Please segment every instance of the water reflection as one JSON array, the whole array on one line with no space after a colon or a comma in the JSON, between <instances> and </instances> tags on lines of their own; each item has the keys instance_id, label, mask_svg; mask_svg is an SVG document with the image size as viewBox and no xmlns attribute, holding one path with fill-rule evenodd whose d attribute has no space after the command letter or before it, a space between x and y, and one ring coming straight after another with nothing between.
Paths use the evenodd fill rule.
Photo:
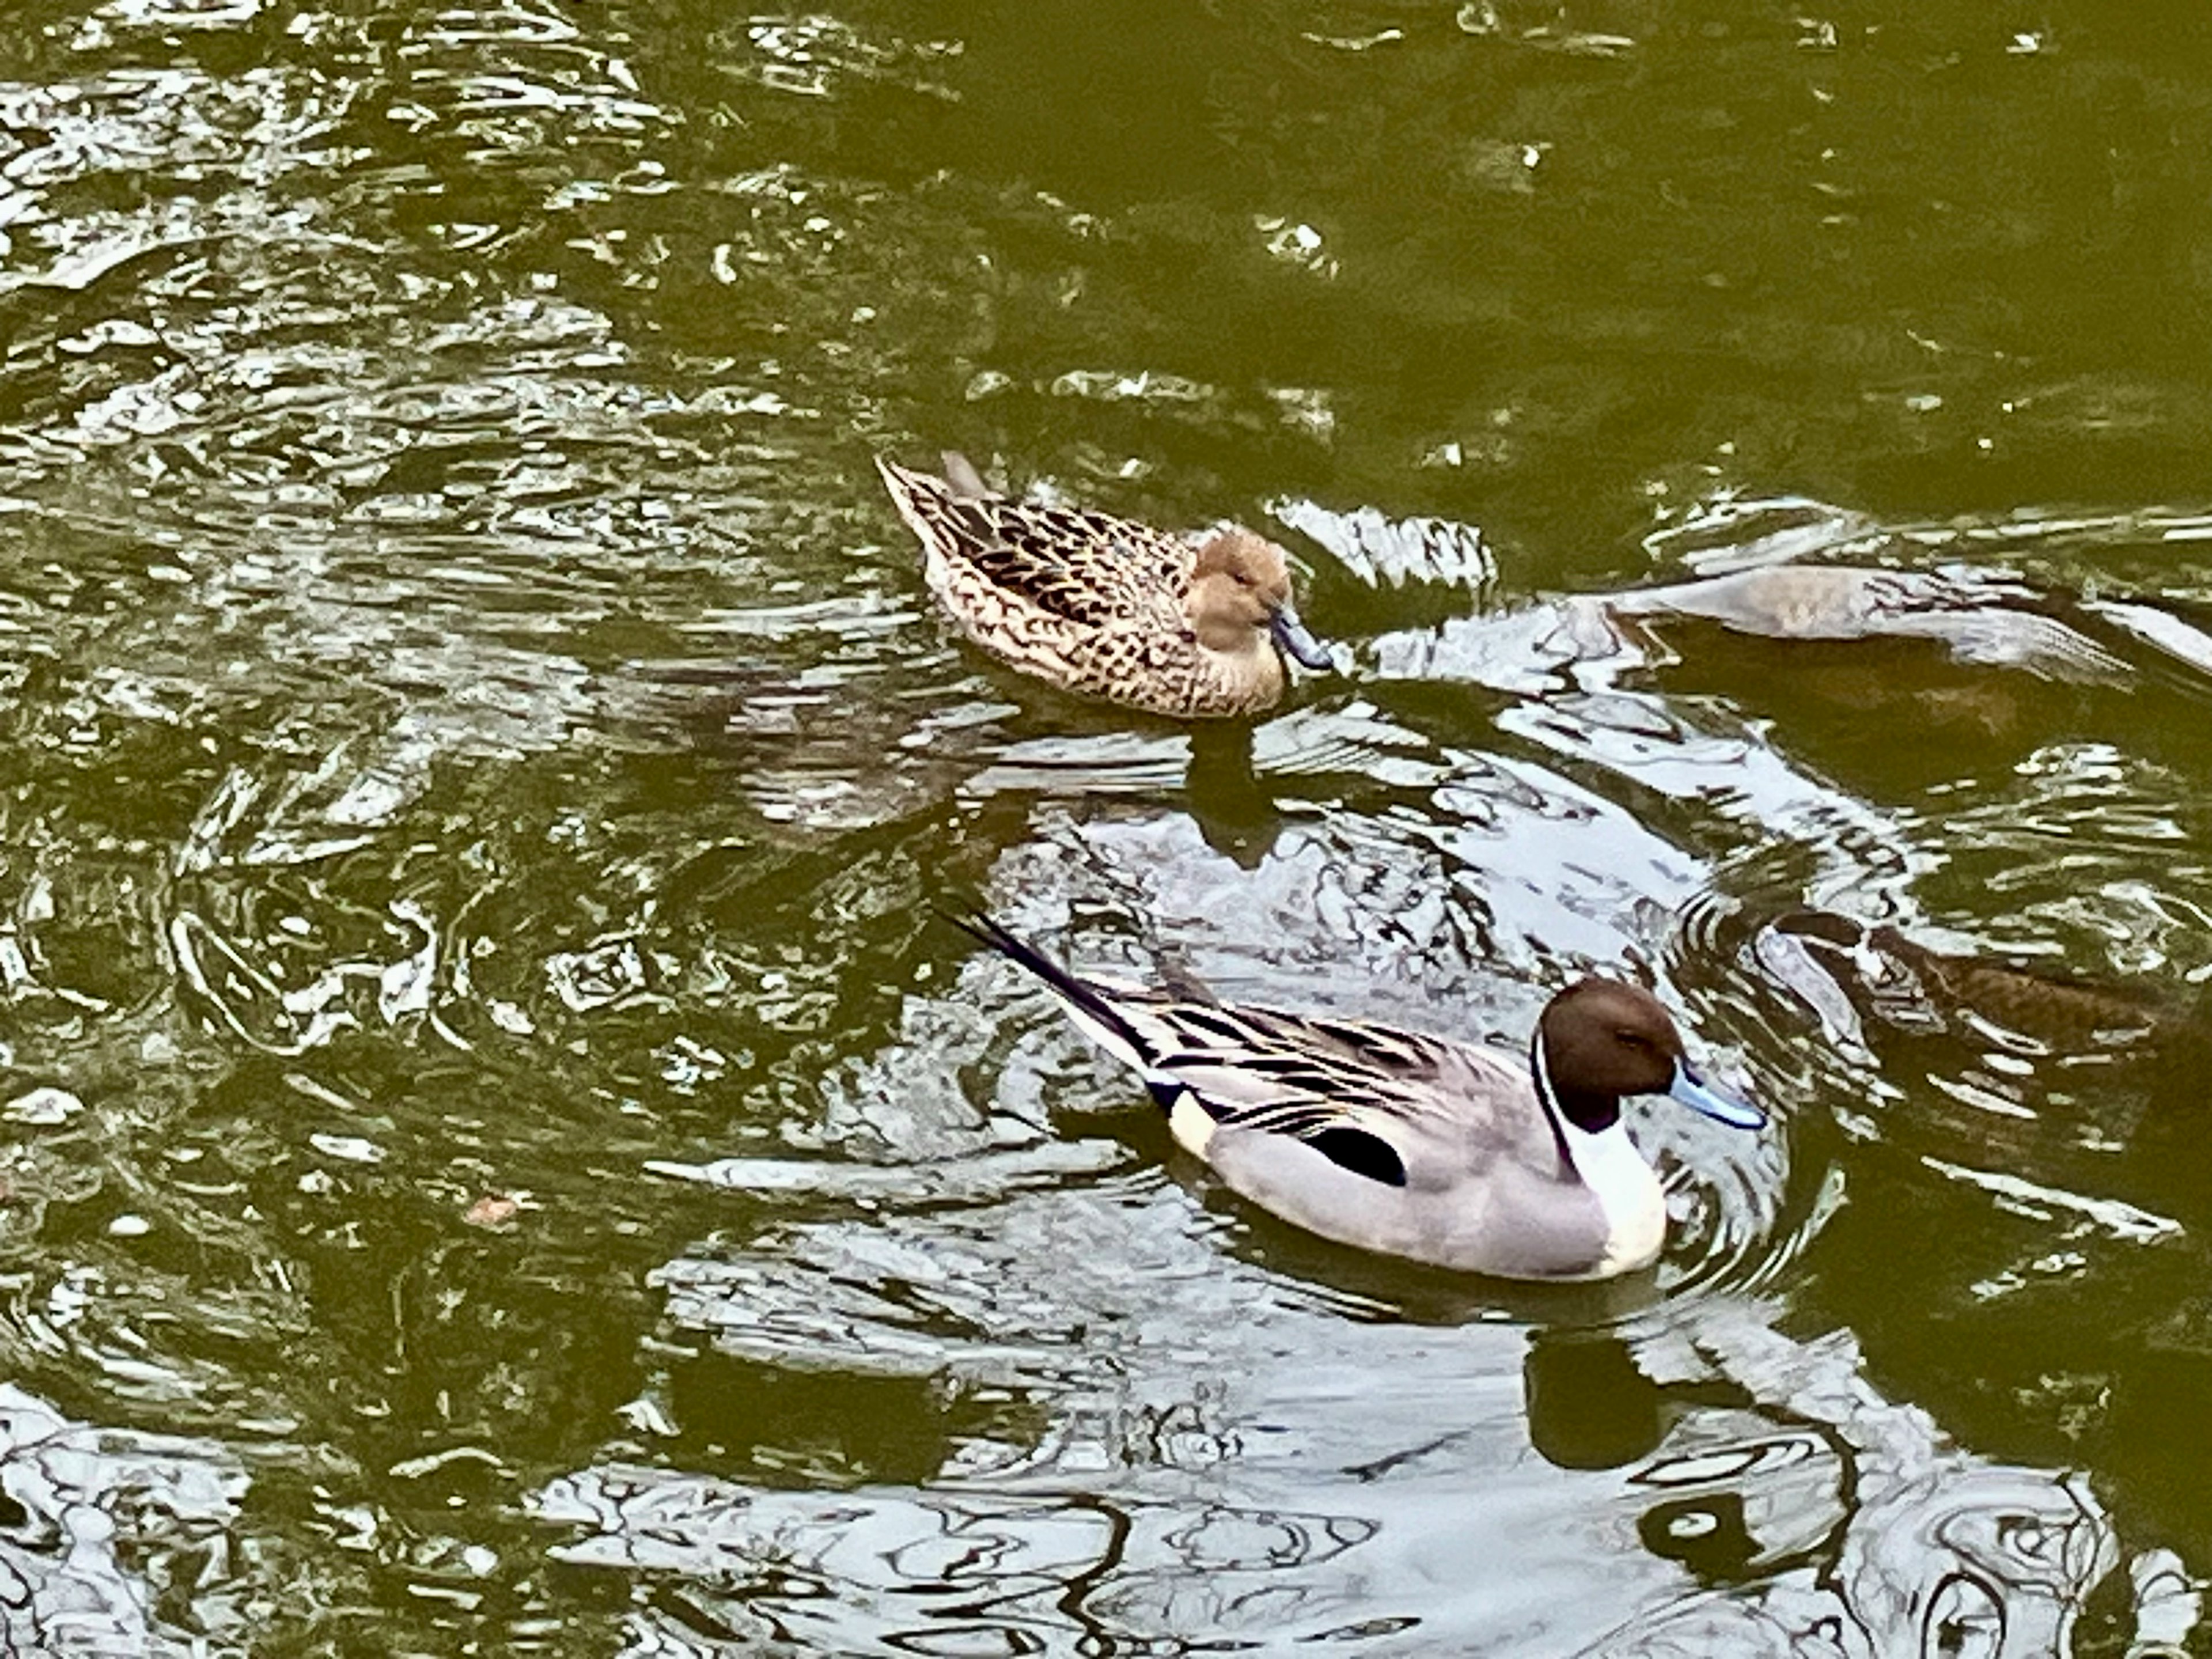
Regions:
<instances>
[{"instance_id":1,"label":"water reflection","mask_svg":"<svg viewBox=\"0 0 2212 1659\"><path fill-rule=\"evenodd\" d=\"M247 1639L251 1614L230 1538L248 1482L234 1456L213 1442L102 1428L71 1421L46 1402L9 1383L0 1388L0 1643L9 1652L76 1659L133 1655L185 1656Z\"/></svg>"},{"instance_id":2,"label":"water reflection","mask_svg":"<svg viewBox=\"0 0 2212 1659\"><path fill-rule=\"evenodd\" d=\"M1073 1423L1047 1425L1031 1454L969 1441L921 1484L862 1480L833 1495L640 1465L601 1465L550 1482L532 1500L542 1517L580 1530L562 1559L654 1580L660 1609L634 1614L628 1651L720 1652L779 1635L859 1655L1322 1642L1378 1653L1523 1650L1607 1654L2046 1655L2068 1651L2087 1602L2121 1559L2113 1524L2081 1480L1962 1455L1918 1411L1887 1405L1868 1386L1847 1339L1796 1343L1741 1304L1707 1307L1692 1327L1662 1316L1620 1334L1539 1337L1523 1359L1531 1460L1510 1451L1516 1393L1506 1376L1459 1369L1498 1363L1510 1342L1393 1341L1393 1382L1364 1389L1354 1422L1328 1384L1336 1346L1307 1318L1273 1339L1319 1342L1312 1382L1253 1376L1178 1420L1172 1409L1141 1437L1103 1443ZM2150 1550L2130 1563L2138 1655L2187 1639L2198 1607L2171 1553ZM1455 1407L1422 1420L1426 1389L1455 1376ZM1594 1547L1608 1559L1601 1589L1577 1565ZM1141 1395L1148 1355L1139 1347L1124 1389Z\"/></svg>"},{"instance_id":3,"label":"water reflection","mask_svg":"<svg viewBox=\"0 0 2212 1659\"><path fill-rule=\"evenodd\" d=\"M2186 1565L2148 1546L2207 1547L2204 1056L2189 1035L2212 963L2203 701L2212 653L2200 389L2203 39L2178 16L1774 20L1523 0L1384 16L1354 3L1147 14L1096 5L750 17L684 8L52 0L0 23L0 1345L21 1389L4 1413L4 1636L26 1651L768 1645L1000 1650L1186 1632L1424 1651L1906 1647L2073 1644L2203 1646ZM1088 965L1470 1034L1523 1030L1545 988L1596 963L1649 976L1790 1121L1758 1152L1654 1116L1676 1241L1662 1272L1608 1297L1535 1298L1393 1273L1270 1225L1176 1161L1145 1105L1012 979L970 962L926 919L933 896L979 886ZM1036 459L1086 499L1194 523L1268 501L1305 546L1314 621L1373 645L1366 672L1217 746L1034 700L980 672L933 623L866 461L922 434ZM670 1565L624 1578L546 1569L552 1540Z\"/></svg>"},{"instance_id":4,"label":"water reflection","mask_svg":"<svg viewBox=\"0 0 2212 1659\"><path fill-rule=\"evenodd\" d=\"M1654 624L1671 618L1712 622L1741 635L1804 643L1906 639L1932 641L1960 664L2021 669L2045 679L2122 685L2136 677L2134 666L2075 624L2118 622L2135 642L2159 647L2181 667L2202 672L2212 659L2202 635L2183 619L2149 604L2066 604L2001 572L1961 566L1918 570L1779 562L1675 583L1562 600L1519 616L1449 618L1437 629L1385 635L1370 646L1378 672L1391 678L1464 680L1522 696L1573 684L1587 690L1672 657Z\"/></svg>"}]
</instances>

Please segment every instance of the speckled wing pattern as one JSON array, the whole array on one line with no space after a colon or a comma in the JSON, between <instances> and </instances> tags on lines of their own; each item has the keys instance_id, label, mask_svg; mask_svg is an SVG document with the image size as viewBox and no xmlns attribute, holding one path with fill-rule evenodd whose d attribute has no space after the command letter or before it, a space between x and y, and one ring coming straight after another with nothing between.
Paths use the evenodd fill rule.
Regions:
<instances>
[{"instance_id":1,"label":"speckled wing pattern","mask_svg":"<svg viewBox=\"0 0 2212 1659\"><path fill-rule=\"evenodd\" d=\"M879 459L878 465L900 513L924 544L926 578L935 597L972 641L1017 667L1072 690L1176 714L1229 712L1237 707L1205 659L1182 606L1197 550L1191 538L1109 514L963 493L945 480Z\"/></svg>"},{"instance_id":2,"label":"speckled wing pattern","mask_svg":"<svg viewBox=\"0 0 2212 1659\"><path fill-rule=\"evenodd\" d=\"M1073 509L1016 508L1001 500L955 501L945 502L948 533L938 549L942 558L966 563L998 589L1024 595L1045 610L1085 625L1108 626L1124 622L1182 623L1181 603L1195 551L1188 541L1103 514Z\"/></svg>"}]
</instances>

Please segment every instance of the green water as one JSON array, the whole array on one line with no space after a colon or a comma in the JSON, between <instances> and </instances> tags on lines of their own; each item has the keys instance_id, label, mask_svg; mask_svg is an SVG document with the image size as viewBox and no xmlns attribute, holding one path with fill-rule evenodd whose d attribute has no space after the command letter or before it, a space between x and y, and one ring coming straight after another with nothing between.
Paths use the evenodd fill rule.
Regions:
<instances>
[{"instance_id":1,"label":"green water","mask_svg":"<svg viewBox=\"0 0 2212 1659\"><path fill-rule=\"evenodd\" d=\"M2209 1652L2185 1583L2212 1565L2212 1157L2203 1146L2212 949L2212 21L2190 7L1592 4L868 5L750 18L710 6L36 0L0 20L0 1645L21 1653L1838 1655ZM967 894L1084 966L1519 1044L1547 991L1593 965L1650 979L1711 1066L1775 1111L1763 1140L1639 1107L1676 1220L1658 1270L1601 1290L1512 1287L1374 1262L1300 1237L1214 1188L1038 992L932 915ZM1182 526L1242 518L1291 548L1306 617L1345 657L1242 744L1068 702L991 667L937 621L870 459L947 447L1007 486ZM1892 573L1809 617L1743 611L1729 575L1784 563Z\"/></svg>"}]
</instances>

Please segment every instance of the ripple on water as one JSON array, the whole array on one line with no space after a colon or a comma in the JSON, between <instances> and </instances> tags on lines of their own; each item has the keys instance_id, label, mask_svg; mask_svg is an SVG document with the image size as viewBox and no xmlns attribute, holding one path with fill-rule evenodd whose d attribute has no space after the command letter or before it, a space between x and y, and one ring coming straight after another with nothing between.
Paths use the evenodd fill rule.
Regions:
<instances>
[{"instance_id":1,"label":"ripple on water","mask_svg":"<svg viewBox=\"0 0 2212 1659\"><path fill-rule=\"evenodd\" d=\"M0 1387L0 1476L4 1476L10 1514L0 1534L0 1565L18 1591L0 1601L0 1638L14 1652L187 1655L208 1640L242 1641L251 1625L240 1584L228 1580L228 1541L248 1481L232 1455L211 1441L107 1428L70 1420L48 1403L9 1383Z\"/></svg>"},{"instance_id":2,"label":"ripple on water","mask_svg":"<svg viewBox=\"0 0 2212 1659\"><path fill-rule=\"evenodd\" d=\"M1651 1311L1607 1334L1368 1322L1247 1265L1197 1262L1158 1184L1117 1182L946 1212L898 1206L670 1267L671 1352L690 1338L798 1374L898 1374L938 1352L938 1393L972 1429L948 1442L917 1421L940 1462L923 1484L872 1478L864 1464L834 1493L713 1471L712 1425L670 1418L676 1455L657 1468L603 1462L542 1486L534 1511L580 1534L557 1553L577 1565L655 1574L742 1628L795 1617L838 1651L889 1654L975 1643L1016 1652L1082 1638L1121 1643L1360 1633L1382 1653L1469 1650L1535 1640L1554 1651L1767 1653L1777 1633L1861 1632L1837 1653L1887 1654L1938 1615L2033 1630L2037 1651L2063 1651L2087 1595L2119 1559L2109 1522L2079 1482L1962 1455L1916 1409L1889 1405L1866 1386L1847 1339L1798 1344L1742 1302ZM989 1590L988 1617L908 1596L951 1582ZM1612 1540L1601 1583L1586 1572L1593 1528Z\"/></svg>"},{"instance_id":3,"label":"ripple on water","mask_svg":"<svg viewBox=\"0 0 2212 1659\"><path fill-rule=\"evenodd\" d=\"M2200 1079L2091 1011L2036 1024L2034 986L2128 1000L2212 976L2201 821L2206 518L2182 509L1910 522L1711 483L1832 465L1878 490L2026 371L2016 351L1899 330L1896 307L1814 327L1744 283L1718 301L1674 184L1638 179L1662 280L1627 308L1516 270L1512 225L1636 167L1634 70L1785 54L1699 102L1734 157L1748 85L1794 87L1840 40L1826 24L1630 36L1545 0L1470 5L1449 21L1200 17L1116 88L1110 24L1039 38L1052 8L975 12L957 40L854 16L661 15L543 3L277 9L227 0L105 0L16 28L0 104L0 1335L24 1376L82 1415L198 1431L208 1442L77 1424L21 1393L0 1404L8 1642L176 1652L341 1622L416 1647L556 1643L952 1654L1322 1644L1376 1652L1888 1652L2009 1642L2056 1653L2119 1546L2097 1493L2033 1466L2087 1462L2137 1506L2187 1484L2204 1224ZM1657 1274L1579 1291L1472 1284L1353 1256L1273 1224L1176 1158L1147 1103L1027 985L927 920L933 895L975 888L1079 962L1521 1046L1546 990L1591 965L1644 975L1781 1121L1762 1141L1638 1107L1674 1215ZM909 428L1064 472L1102 501L1160 485L1195 520L1265 497L1303 544L1314 619L1370 633L1353 683L1314 682L1240 747L1094 716L994 677L932 620L865 451L921 446ZM1996 423L2063 442L2101 489L2112 422L2193 454L2191 393L2087 371ZM1433 161L1449 264L1343 179L1387 128ZM1577 65L1498 124L1446 98L1409 129L1378 99L1543 55ZM1582 553L1657 501L1639 587L1510 604ZM1820 188L1736 196L1816 206L1831 246L1865 235L1874 176L1826 145ZM1978 195L1950 169L1972 249L2077 217ZM2189 1634L2178 1563L2132 1564L2146 1632ZM1489 336L1534 320L1575 362L1498 374ZM1844 43L1877 67L1925 50L1942 21ZM1674 395L1690 356L1750 370L1717 400ZM2111 41L2017 55L2105 76ZM1464 282L1471 203L1497 279ZM1821 121L1855 120L1852 88L1822 79ZM2115 177L2156 185L2116 128Z\"/></svg>"}]
</instances>

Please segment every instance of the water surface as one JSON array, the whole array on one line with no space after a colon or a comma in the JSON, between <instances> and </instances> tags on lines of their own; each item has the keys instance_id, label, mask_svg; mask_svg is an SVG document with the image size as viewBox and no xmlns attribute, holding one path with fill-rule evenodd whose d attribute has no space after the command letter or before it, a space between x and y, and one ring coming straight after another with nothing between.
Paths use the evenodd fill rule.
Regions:
<instances>
[{"instance_id":1,"label":"water surface","mask_svg":"<svg viewBox=\"0 0 2212 1659\"><path fill-rule=\"evenodd\" d=\"M2154 1654L2206 1650L2190 1582L2211 1562L2204 1115L2212 952L2212 501L2204 484L2212 31L2189 9L1586 5L921 6L743 16L704 7L40 0L0 25L0 1629L24 1652L755 1653ZM1655 1273L1601 1289L1516 1288L1364 1261L1269 1222L1181 1160L1129 1082L931 909L969 893L1080 965L1518 1045L1547 992L1591 967L1647 978L1778 1123L1763 1140L1639 1107L1676 1224ZM1005 485L1182 526L1237 517L1282 538L1345 665L1250 732L1206 736L1069 702L988 666L938 623L869 458L949 447Z\"/></svg>"}]
</instances>

